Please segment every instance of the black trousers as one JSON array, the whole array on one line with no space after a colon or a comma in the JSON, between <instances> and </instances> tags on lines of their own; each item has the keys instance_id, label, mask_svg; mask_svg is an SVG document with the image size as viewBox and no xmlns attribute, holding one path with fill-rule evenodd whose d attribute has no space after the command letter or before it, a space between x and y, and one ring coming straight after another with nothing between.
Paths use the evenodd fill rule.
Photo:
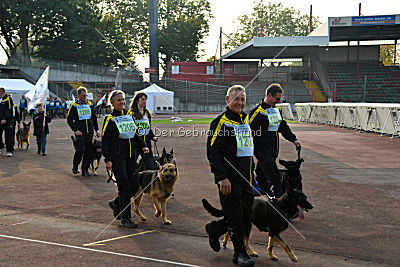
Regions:
<instances>
[{"instance_id":1,"label":"black trousers","mask_svg":"<svg viewBox=\"0 0 400 267\"><path fill-rule=\"evenodd\" d=\"M26 119L27 112L26 108L19 108L20 116L20 120L23 121Z\"/></svg>"},{"instance_id":2,"label":"black trousers","mask_svg":"<svg viewBox=\"0 0 400 267\"><path fill-rule=\"evenodd\" d=\"M220 236L228 232L229 232L234 248L235 253L246 253L243 241L244 234L249 234L251 227L251 214L254 197L251 189L249 185L231 183L231 193L224 195L219 191L220 202L224 216L224 219L210 222L210 229L213 235Z\"/></svg>"},{"instance_id":3,"label":"black trousers","mask_svg":"<svg viewBox=\"0 0 400 267\"><path fill-rule=\"evenodd\" d=\"M122 218L127 218L131 217L131 208L130 204L131 202L131 198L134 196L138 189L140 184L138 174L136 171L136 158L130 158L128 159L120 159L112 160L112 168L116 179L118 191L118 196L112 201L118 206L120 211L127 207L121 215Z\"/></svg>"},{"instance_id":4,"label":"black trousers","mask_svg":"<svg viewBox=\"0 0 400 267\"><path fill-rule=\"evenodd\" d=\"M2 139L3 133L4 131L5 133L5 144L7 152L13 152L13 129L12 124L9 122L5 123L7 124L1 125L0 126L0 149L2 149L4 148L3 137Z\"/></svg>"},{"instance_id":5,"label":"black trousers","mask_svg":"<svg viewBox=\"0 0 400 267\"><path fill-rule=\"evenodd\" d=\"M283 191L281 183L281 179L279 171L275 161L266 160L262 159L258 159L258 160L256 168L257 177L257 181L263 191L267 192L268 194L272 193L275 197L279 198L283 193ZM271 191L270 189L273 184L273 190Z\"/></svg>"},{"instance_id":6,"label":"black trousers","mask_svg":"<svg viewBox=\"0 0 400 267\"><path fill-rule=\"evenodd\" d=\"M136 159L140 155L143 160L143 161L145 165L145 170L154 170L155 168L154 163L154 159L153 154L151 148L151 146L149 146L149 153L145 154L142 149L136 149Z\"/></svg>"},{"instance_id":7,"label":"black trousers","mask_svg":"<svg viewBox=\"0 0 400 267\"><path fill-rule=\"evenodd\" d=\"M92 149L90 149L92 146L92 142L93 134L84 134L81 136L76 136L75 134L76 142L76 148L73 160L73 166L76 167L80 164L81 160L82 162L82 163L81 167L82 171L87 171L89 167L90 163L90 159L92 158L92 153L93 153ZM82 156L83 156L83 160L82 161Z\"/></svg>"}]
</instances>

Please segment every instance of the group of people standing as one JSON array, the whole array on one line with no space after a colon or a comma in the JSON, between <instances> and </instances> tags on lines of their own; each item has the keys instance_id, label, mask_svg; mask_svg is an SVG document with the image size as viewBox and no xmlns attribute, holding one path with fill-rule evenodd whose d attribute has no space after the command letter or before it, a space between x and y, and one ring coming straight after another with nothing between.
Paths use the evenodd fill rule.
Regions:
<instances>
[{"instance_id":1,"label":"group of people standing","mask_svg":"<svg viewBox=\"0 0 400 267\"><path fill-rule=\"evenodd\" d=\"M14 102L11 94L7 94L4 88L0 87L0 134L0 156L3 152L5 146L6 147L7 157L13 157L16 136L16 128L20 129L21 121L24 121L27 117L28 101L23 94L18 107ZM46 138L49 131L48 123L50 123L51 119L46 113L44 108L44 104L39 102L36 105L32 115L34 131L33 135L36 136L38 150L38 154L46 155ZM3 131L5 136L5 145L3 141Z\"/></svg>"},{"instance_id":2,"label":"group of people standing","mask_svg":"<svg viewBox=\"0 0 400 267\"><path fill-rule=\"evenodd\" d=\"M283 193L276 161L279 150L279 134L299 148L300 143L292 132L276 106L280 101L284 92L280 84L272 84L266 90L265 97L262 102L252 109L249 115L243 112L246 104L246 94L244 86L236 85L229 88L225 97L227 105L226 110L215 118L211 123L209 136L207 142L207 155L212 172L219 191L219 197L224 217L223 219L210 222L205 227L209 240L210 247L217 253L220 249L219 237L228 231L234 246L234 255L232 259L234 263L244 266L253 266L254 262L247 253L243 241L243 236L251 227L250 219L254 197L252 187L255 177L254 155L257 159L257 173L259 173L257 180L262 190L266 192L271 191L267 182L267 176L273 185L273 193L276 198L280 197Z\"/></svg>"},{"instance_id":3,"label":"group of people standing","mask_svg":"<svg viewBox=\"0 0 400 267\"><path fill-rule=\"evenodd\" d=\"M114 217L121 220L120 226L130 228L134 228L138 226L131 218L131 208L130 203L132 198L139 188L139 182L136 159L140 154L145 163L146 169L154 169L154 159L151 150L151 141L157 142L158 139L154 135L151 129L151 113L146 107L147 95L142 92L137 94L132 100L128 111L125 108L126 104L125 95L121 90L115 90L109 94L108 100L112 107L112 113L105 117L101 135L98 127L94 104L86 100L87 94L87 89L81 86L77 91L77 95L78 99L72 104L68 112L67 119L68 124L75 135L76 145L76 150L74 155L72 171L74 174L78 174L78 166L82 160L81 170L81 176L90 176L88 169L90 162L92 151L88 148L91 144L94 132L98 136L102 135L102 153L104 157L106 168L114 174L116 180L118 191L117 197L110 201L109 205L113 212Z\"/></svg>"}]
</instances>

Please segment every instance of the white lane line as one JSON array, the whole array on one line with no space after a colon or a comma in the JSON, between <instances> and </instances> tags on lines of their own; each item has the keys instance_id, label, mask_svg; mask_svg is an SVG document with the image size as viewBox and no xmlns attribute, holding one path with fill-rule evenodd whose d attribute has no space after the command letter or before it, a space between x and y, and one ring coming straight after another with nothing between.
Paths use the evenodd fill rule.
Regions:
<instances>
[{"instance_id":1,"label":"white lane line","mask_svg":"<svg viewBox=\"0 0 400 267\"><path fill-rule=\"evenodd\" d=\"M30 242L43 244L56 246L69 248L87 251L96 252L126 257L134 258L149 261L151 261L163 263L176 265L183 266L198 267L200 266L183 263L164 260L133 255L108 251L82 247L64 244L57 243L38 240L24 238L6 235L0 234L0 237L11 239L27 241Z\"/></svg>"},{"instance_id":2,"label":"white lane line","mask_svg":"<svg viewBox=\"0 0 400 267\"><path fill-rule=\"evenodd\" d=\"M12 224L13 226L17 225L26 224L28 222L22 222L18 223Z\"/></svg>"},{"instance_id":3,"label":"white lane line","mask_svg":"<svg viewBox=\"0 0 400 267\"><path fill-rule=\"evenodd\" d=\"M83 244L83 246L87 246L100 245L105 245L101 243L103 243L111 241L125 238L135 236L142 235L148 233L154 232L157 230L148 230L150 231L141 232L134 234L127 235L113 238L105 240L103 240L91 243Z\"/></svg>"}]
</instances>

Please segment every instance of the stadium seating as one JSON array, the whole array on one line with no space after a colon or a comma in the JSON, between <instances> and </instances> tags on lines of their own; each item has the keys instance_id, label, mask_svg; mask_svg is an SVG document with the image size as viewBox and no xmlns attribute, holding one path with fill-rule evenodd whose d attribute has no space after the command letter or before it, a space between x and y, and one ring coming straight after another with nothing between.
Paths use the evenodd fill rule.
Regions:
<instances>
[{"instance_id":1,"label":"stadium seating","mask_svg":"<svg viewBox=\"0 0 400 267\"><path fill-rule=\"evenodd\" d=\"M364 86L365 76L367 76L365 102L392 103L400 103L400 69L387 67L377 62L360 62L359 75L357 78L357 63L324 63L324 67L328 78L331 84L336 84L336 101L351 102L360 102L364 101Z\"/></svg>"}]
</instances>

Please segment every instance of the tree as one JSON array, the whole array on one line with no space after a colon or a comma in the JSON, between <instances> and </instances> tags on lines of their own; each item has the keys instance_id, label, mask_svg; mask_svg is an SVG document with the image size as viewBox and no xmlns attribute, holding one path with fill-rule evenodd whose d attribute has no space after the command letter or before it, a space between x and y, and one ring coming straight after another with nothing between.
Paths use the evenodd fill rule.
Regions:
<instances>
[{"instance_id":1,"label":"tree","mask_svg":"<svg viewBox=\"0 0 400 267\"><path fill-rule=\"evenodd\" d=\"M394 45L380 45L380 61L385 65L394 65ZM400 62L400 53L397 48L396 63Z\"/></svg>"},{"instance_id":2,"label":"tree","mask_svg":"<svg viewBox=\"0 0 400 267\"><path fill-rule=\"evenodd\" d=\"M206 0L162 0L160 3L159 42L159 50L162 55L161 58L165 66L167 62L174 61L196 61L203 51L199 51L199 45L203 43L204 37L208 34L209 28L209 21L212 17L210 3Z\"/></svg>"},{"instance_id":3,"label":"tree","mask_svg":"<svg viewBox=\"0 0 400 267\"><path fill-rule=\"evenodd\" d=\"M107 42L109 41L124 55L129 56L129 47L125 40L116 18L108 9L103 9L102 2L94 0L88 1L83 1L76 0L72 1L64 1L64 6L58 6L48 11L54 15L50 21L42 21L36 25L42 29L38 34L34 36L32 43L37 47L34 54L39 57L90 64L101 65L117 65L118 60L124 58ZM98 33L96 29L106 36L107 41ZM49 24L54 25L52 28Z\"/></svg>"},{"instance_id":4,"label":"tree","mask_svg":"<svg viewBox=\"0 0 400 267\"><path fill-rule=\"evenodd\" d=\"M167 61L176 60L183 61L192 60L196 60L200 55L199 45L201 44L209 29L209 21L212 16L210 4L208 0L159 0L159 50L162 55L162 63L165 67ZM135 54L148 54L149 48L148 1L144 0L109 0L108 4L116 11L116 15L120 20L120 24L130 45L131 52Z\"/></svg>"},{"instance_id":5,"label":"tree","mask_svg":"<svg viewBox=\"0 0 400 267\"><path fill-rule=\"evenodd\" d=\"M2 47L9 59L17 57L17 49L21 48L26 59L30 59L30 52L28 48L32 47L33 55L47 59L63 60L91 64L114 65L123 57L96 31L96 27L125 55L129 56L129 47L125 40L116 18L110 9L102 9L106 6L103 0L92 0L88 1L78 0L29 0L25 1L15 0L3 0L0 5L0 34L4 37L7 47Z\"/></svg>"},{"instance_id":6,"label":"tree","mask_svg":"<svg viewBox=\"0 0 400 267\"><path fill-rule=\"evenodd\" d=\"M251 14L241 16L237 18L237 30L229 35L229 40L225 43L224 48L229 50L237 47L237 43L243 44L251 40L255 37L260 36L261 32L269 37L282 36L306 36L309 32L309 15L301 14L300 11L296 10L292 7L285 7L280 3L268 2L265 0L256 0L254 3L254 7ZM314 29L318 24L314 19L313 24Z\"/></svg>"},{"instance_id":7,"label":"tree","mask_svg":"<svg viewBox=\"0 0 400 267\"><path fill-rule=\"evenodd\" d=\"M30 26L35 20L34 15L39 9L40 5L45 1L41 0L36 1L32 0L23 1L17 0L2 0L0 4L0 33L4 38L9 51L4 47L2 46L9 60L16 59L17 53L17 49L21 48L25 57L29 62L29 56L28 42Z\"/></svg>"}]
</instances>

